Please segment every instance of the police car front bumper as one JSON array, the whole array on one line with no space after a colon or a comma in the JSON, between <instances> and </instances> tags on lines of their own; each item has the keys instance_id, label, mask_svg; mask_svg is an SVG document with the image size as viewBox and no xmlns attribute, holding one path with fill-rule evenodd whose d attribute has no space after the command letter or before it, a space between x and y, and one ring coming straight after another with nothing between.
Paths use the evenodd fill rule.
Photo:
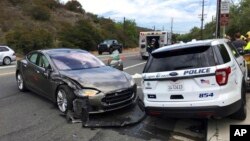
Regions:
<instances>
[{"instance_id":1,"label":"police car front bumper","mask_svg":"<svg viewBox=\"0 0 250 141\"><path fill-rule=\"evenodd\" d=\"M213 106L195 107L145 107L146 114L152 116L162 117L179 118L219 118L228 116L236 112L240 107L242 103L241 100L239 100L229 105L221 107L219 106Z\"/></svg>"}]
</instances>

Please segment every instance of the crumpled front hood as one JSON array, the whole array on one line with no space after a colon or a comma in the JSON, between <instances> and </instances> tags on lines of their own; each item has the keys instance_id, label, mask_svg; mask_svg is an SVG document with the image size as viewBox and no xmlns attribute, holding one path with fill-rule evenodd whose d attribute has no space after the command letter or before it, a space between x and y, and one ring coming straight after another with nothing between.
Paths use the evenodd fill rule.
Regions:
<instances>
[{"instance_id":1,"label":"crumpled front hood","mask_svg":"<svg viewBox=\"0 0 250 141\"><path fill-rule=\"evenodd\" d=\"M76 81L84 87L93 88L97 89L105 93L113 91L130 87L130 83L125 76L124 73L116 69L106 66L104 67L88 69L77 70L67 71L60 71L60 74L70 78Z\"/></svg>"}]
</instances>

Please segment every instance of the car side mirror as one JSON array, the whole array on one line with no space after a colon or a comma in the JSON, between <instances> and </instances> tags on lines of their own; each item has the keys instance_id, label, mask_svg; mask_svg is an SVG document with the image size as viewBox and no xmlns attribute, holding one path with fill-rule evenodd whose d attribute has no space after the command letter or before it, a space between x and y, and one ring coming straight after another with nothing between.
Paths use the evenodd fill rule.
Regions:
<instances>
[{"instance_id":1,"label":"car side mirror","mask_svg":"<svg viewBox=\"0 0 250 141\"><path fill-rule=\"evenodd\" d=\"M50 67L52 66L49 66L45 68L44 74L48 79L50 76L50 75L53 71L54 70Z\"/></svg>"},{"instance_id":2,"label":"car side mirror","mask_svg":"<svg viewBox=\"0 0 250 141\"><path fill-rule=\"evenodd\" d=\"M239 53L240 55L244 55L245 54L244 50L240 50Z\"/></svg>"}]
</instances>

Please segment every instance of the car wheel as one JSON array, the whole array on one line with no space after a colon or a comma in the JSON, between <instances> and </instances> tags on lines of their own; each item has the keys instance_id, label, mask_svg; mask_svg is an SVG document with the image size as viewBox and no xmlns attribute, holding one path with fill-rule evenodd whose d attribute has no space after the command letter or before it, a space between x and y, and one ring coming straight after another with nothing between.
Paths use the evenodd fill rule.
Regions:
<instances>
[{"instance_id":1,"label":"car wheel","mask_svg":"<svg viewBox=\"0 0 250 141\"><path fill-rule=\"evenodd\" d=\"M99 53L97 54L102 55L102 52L100 51L97 52Z\"/></svg>"},{"instance_id":2,"label":"car wheel","mask_svg":"<svg viewBox=\"0 0 250 141\"><path fill-rule=\"evenodd\" d=\"M241 120L245 120L247 116L246 100L246 90L244 86L242 86L242 91L241 89L242 93L242 101L241 99L242 103L242 104L239 110L233 114L231 116L232 119Z\"/></svg>"},{"instance_id":3,"label":"car wheel","mask_svg":"<svg viewBox=\"0 0 250 141\"><path fill-rule=\"evenodd\" d=\"M65 85L60 85L62 86L59 86L57 93L57 99L56 97L57 102L57 106L60 111L65 114L66 114L68 110L72 110L73 108L73 101L75 98L74 94L73 93L69 87Z\"/></svg>"},{"instance_id":4,"label":"car wheel","mask_svg":"<svg viewBox=\"0 0 250 141\"><path fill-rule=\"evenodd\" d=\"M120 55L122 53L122 49L120 47L119 51Z\"/></svg>"},{"instance_id":5,"label":"car wheel","mask_svg":"<svg viewBox=\"0 0 250 141\"><path fill-rule=\"evenodd\" d=\"M109 50L109 54L112 54L113 53L113 49L112 46Z\"/></svg>"},{"instance_id":6,"label":"car wheel","mask_svg":"<svg viewBox=\"0 0 250 141\"><path fill-rule=\"evenodd\" d=\"M146 56L141 56L143 60L147 60L149 58Z\"/></svg>"},{"instance_id":7,"label":"car wheel","mask_svg":"<svg viewBox=\"0 0 250 141\"><path fill-rule=\"evenodd\" d=\"M11 59L9 57L5 57L3 60L3 64L6 65L7 65L11 64Z\"/></svg>"},{"instance_id":8,"label":"car wheel","mask_svg":"<svg viewBox=\"0 0 250 141\"><path fill-rule=\"evenodd\" d=\"M27 90L27 89L24 82L23 77L23 76L18 72L16 77L18 89L23 92Z\"/></svg>"}]
</instances>

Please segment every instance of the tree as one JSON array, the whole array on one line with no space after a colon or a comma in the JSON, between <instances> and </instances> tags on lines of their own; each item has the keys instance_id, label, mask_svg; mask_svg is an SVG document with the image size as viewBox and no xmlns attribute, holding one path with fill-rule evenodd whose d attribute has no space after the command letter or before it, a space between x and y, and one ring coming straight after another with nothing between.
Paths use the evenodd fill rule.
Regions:
<instances>
[{"instance_id":1,"label":"tree","mask_svg":"<svg viewBox=\"0 0 250 141\"><path fill-rule=\"evenodd\" d=\"M60 42L61 47L78 48L86 50L95 50L97 46L97 45L101 40L100 34L98 32L90 23L84 20L81 20L80 22L79 20L75 26L68 27L63 30L60 34L61 35L60 38L61 44Z\"/></svg>"},{"instance_id":2,"label":"tree","mask_svg":"<svg viewBox=\"0 0 250 141\"><path fill-rule=\"evenodd\" d=\"M82 13L86 12L82 9L82 5L76 0L72 0L68 1L65 5L66 9L74 12Z\"/></svg>"}]
</instances>

